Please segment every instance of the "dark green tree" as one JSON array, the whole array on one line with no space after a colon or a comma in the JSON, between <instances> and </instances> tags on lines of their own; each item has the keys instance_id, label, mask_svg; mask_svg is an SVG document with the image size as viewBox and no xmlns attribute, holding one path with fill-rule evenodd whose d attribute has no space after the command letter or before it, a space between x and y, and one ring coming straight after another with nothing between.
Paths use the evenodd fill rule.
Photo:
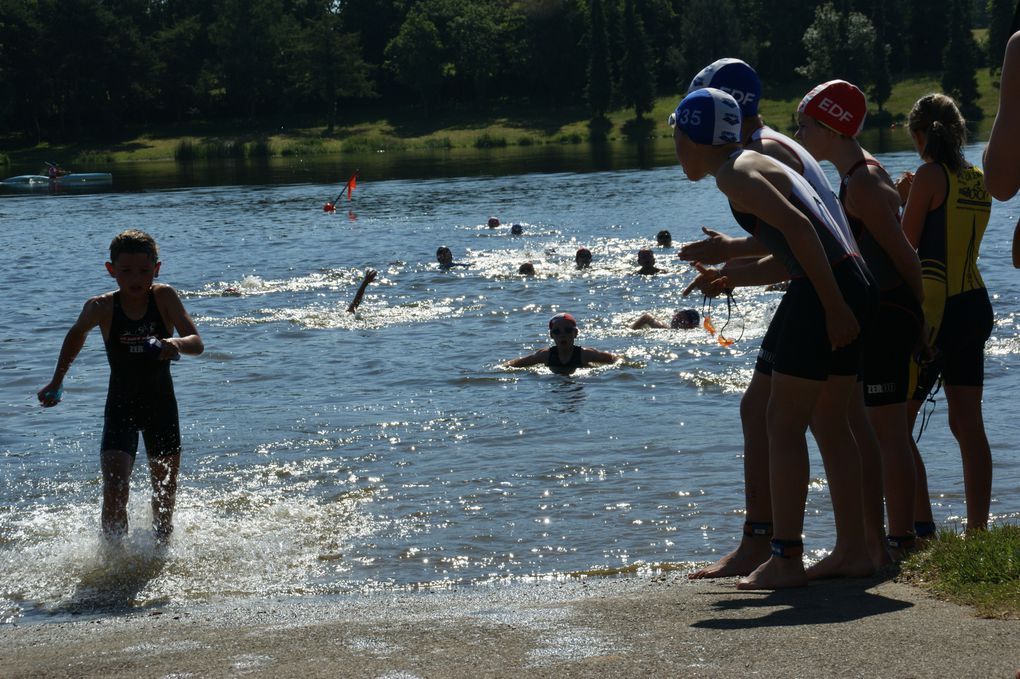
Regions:
<instances>
[{"instance_id":1,"label":"dark green tree","mask_svg":"<svg viewBox=\"0 0 1020 679\"><path fill-rule=\"evenodd\" d=\"M819 82L835 78L845 79L864 89L871 83L876 39L874 27L866 16L856 11L841 12L831 2L816 8L814 21L804 34L803 39L808 63L796 69L798 73L811 80Z\"/></svg>"},{"instance_id":2,"label":"dark green tree","mask_svg":"<svg viewBox=\"0 0 1020 679\"><path fill-rule=\"evenodd\" d=\"M385 51L385 65L395 76L398 81L416 93L424 110L424 115L428 117L433 103L438 96L444 75L448 70L444 57L444 49L438 29L423 13L420 9L416 8L408 15L397 34L388 44Z\"/></svg>"},{"instance_id":3,"label":"dark green tree","mask_svg":"<svg viewBox=\"0 0 1020 679\"><path fill-rule=\"evenodd\" d=\"M683 47L683 58L687 71L683 79L683 92L695 74L704 67L720 58L729 57L741 58L741 21L735 0L687 0L683 9L682 18L681 43Z\"/></svg>"},{"instance_id":4,"label":"dark green tree","mask_svg":"<svg viewBox=\"0 0 1020 679\"><path fill-rule=\"evenodd\" d=\"M941 72L943 51L949 38L949 32L952 25L952 5L955 0L909 0L909 9L910 70L917 72ZM967 26L972 25L968 15Z\"/></svg>"},{"instance_id":5,"label":"dark green tree","mask_svg":"<svg viewBox=\"0 0 1020 679\"><path fill-rule=\"evenodd\" d=\"M970 4L968 0L952 0L949 25L951 26L947 43L943 52L943 62L944 68L941 80L942 90L956 100L965 116L973 118L979 111L975 105L979 95L975 70L979 67L979 51L971 29L971 19Z\"/></svg>"},{"instance_id":6,"label":"dark green tree","mask_svg":"<svg viewBox=\"0 0 1020 679\"><path fill-rule=\"evenodd\" d=\"M369 66L362 60L360 43L356 35L343 32L339 15L330 12L308 21L302 31L298 64L296 92L304 99L319 103L319 109L325 115L327 123L326 134L332 134L338 121L340 100L346 98L366 98L375 94Z\"/></svg>"},{"instance_id":7,"label":"dark green tree","mask_svg":"<svg viewBox=\"0 0 1020 679\"><path fill-rule=\"evenodd\" d=\"M602 118L609 109L613 94L609 58L609 42L603 5L602 0L590 0L589 66L588 64L586 96L593 118Z\"/></svg>"},{"instance_id":8,"label":"dark green tree","mask_svg":"<svg viewBox=\"0 0 1020 679\"><path fill-rule=\"evenodd\" d=\"M652 110L656 94L651 51L648 43L643 21L636 7L637 0L624 0L624 16L623 35L627 46L623 61L621 84L621 95L627 105L633 107L637 118L642 119L644 114Z\"/></svg>"},{"instance_id":9,"label":"dark green tree","mask_svg":"<svg viewBox=\"0 0 1020 679\"><path fill-rule=\"evenodd\" d=\"M989 24L987 38L987 64L989 69L994 72L1001 68L1007 42L1010 36L1009 32L1016 4L1015 0L988 0Z\"/></svg>"}]
</instances>

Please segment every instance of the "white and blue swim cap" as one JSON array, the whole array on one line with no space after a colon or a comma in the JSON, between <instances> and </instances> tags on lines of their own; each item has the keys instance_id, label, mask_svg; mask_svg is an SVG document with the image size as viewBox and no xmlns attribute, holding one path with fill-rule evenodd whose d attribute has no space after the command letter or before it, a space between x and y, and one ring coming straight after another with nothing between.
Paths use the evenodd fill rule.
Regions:
<instances>
[{"instance_id":1,"label":"white and blue swim cap","mask_svg":"<svg viewBox=\"0 0 1020 679\"><path fill-rule=\"evenodd\" d=\"M723 58L714 62L700 71L694 78L689 86L688 93L701 88L709 87L719 89L731 95L736 101L744 118L757 115L761 92L761 83L753 68L743 61L735 58Z\"/></svg>"},{"instance_id":2,"label":"white and blue swim cap","mask_svg":"<svg viewBox=\"0 0 1020 679\"><path fill-rule=\"evenodd\" d=\"M714 88L701 88L686 95L669 118L669 124L673 127L678 128L697 144L716 146L740 142L741 116L739 106L730 94Z\"/></svg>"}]
</instances>

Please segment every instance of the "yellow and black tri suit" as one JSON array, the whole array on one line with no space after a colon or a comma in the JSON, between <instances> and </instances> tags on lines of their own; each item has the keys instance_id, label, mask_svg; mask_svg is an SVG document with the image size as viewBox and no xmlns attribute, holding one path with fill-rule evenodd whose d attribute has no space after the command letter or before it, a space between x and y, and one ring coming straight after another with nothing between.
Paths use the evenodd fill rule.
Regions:
<instances>
[{"instance_id":1,"label":"yellow and black tri suit","mask_svg":"<svg viewBox=\"0 0 1020 679\"><path fill-rule=\"evenodd\" d=\"M984 345L991 333L993 322L992 309L986 288L977 266L979 247L990 217L991 198L984 186L982 171L969 165L956 174L941 165L948 185L944 203L927 214L918 247L925 298L923 306L937 356L935 365L930 368L912 371L912 381L916 386L913 397L919 400L924 398L940 372L945 385L978 386L983 385Z\"/></svg>"}]
</instances>

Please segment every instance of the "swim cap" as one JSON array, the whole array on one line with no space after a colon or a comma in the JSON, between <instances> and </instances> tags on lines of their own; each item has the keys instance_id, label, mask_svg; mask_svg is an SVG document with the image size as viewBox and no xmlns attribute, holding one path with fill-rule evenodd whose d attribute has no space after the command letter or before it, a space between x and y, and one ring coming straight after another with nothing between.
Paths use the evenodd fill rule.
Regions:
<instances>
[{"instance_id":1,"label":"swim cap","mask_svg":"<svg viewBox=\"0 0 1020 679\"><path fill-rule=\"evenodd\" d=\"M523 232L523 226L518 223L514 223L511 227L511 233L515 235L521 235Z\"/></svg>"},{"instance_id":2,"label":"swim cap","mask_svg":"<svg viewBox=\"0 0 1020 679\"><path fill-rule=\"evenodd\" d=\"M694 143L708 145L722 145L739 142L741 121L740 109L732 96L720 90L712 88L703 88L694 91L685 96L669 119L671 125L680 128Z\"/></svg>"},{"instance_id":3,"label":"swim cap","mask_svg":"<svg viewBox=\"0 0 1020 679\"><path fill-rule=\"evenodd\" d=\"M577 324L575 318L571 314L567 313L559 313L553 317L549 320L549 324L550 330L557 321L564 321L570 324L572 327L577 328Z\"/></svg>"},{"instance_id":4,"label":"swim cap","mask_svg":"<svg viewBox=\"0 0 1020 679\"><path fill-rule=\"evenodd\" d=\"M452 256L452 251L446 246L439 246L441 247L437 248L436 255L438 257L442 254L446 253L450 253Z\"/></svg>"},{"instance_id":5,"label":"swim cap","mask_svg":"<svg viewBox=\"0 0 1020 679\"><path fill-rule=\"evenodd\" d=\"M721 90L731 95L739 105L742 117L757 116L761 92L761 83L755 71L744 61L733 58L723 58L714 62L700 71L691 82L688 93L701 88L711 87Z\"/></svg>"},{"instance_id":6,"label":"swim cap","mask_svg":"<svg viewBox=\"0 0 1020 679\"><path fill-rule=\"evenodd\" d=\"M699 320L699 315L697 311L693 309L678 310L673 316L670 324L672 329L691 329L697 327Z\"/></svg>"},{"instance_id":7,"label":"swim cap","mask_svg":"<svg viewBox=\"0 0 1020 679\"><path fill-rule=\"evenodd\" d=\"M803 98L798 107L798 113L802 113L840 134L851 138L856 137L862 129L867 113L867 104L865 96L862 91L851 83L841 80L831 80L814 88Z\"/></svg>"},{"instance_id":8,"label":"swim cap","mask_svg":"<svg viewBox=\"0 0 1020 679\"><path fill-rule=\"evenodd\" d=\"M658 244L665 247L669 247L672 243L672 239L671 235L669 231L664 229L659 231L656 236L656 240Z\"/></svg>"}]
</instances>

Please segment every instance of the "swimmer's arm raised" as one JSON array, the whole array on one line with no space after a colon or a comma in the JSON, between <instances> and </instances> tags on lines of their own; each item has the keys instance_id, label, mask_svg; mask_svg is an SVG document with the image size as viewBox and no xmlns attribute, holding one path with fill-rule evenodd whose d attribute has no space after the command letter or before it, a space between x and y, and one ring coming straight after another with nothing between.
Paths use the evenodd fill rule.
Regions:
<instances>
[{"instance_id":1,"label":"swimmer's arm raised","mask_svg":"<svg viewBox=\"0 0 1020 679\"><path fill-rule=\"evenodd\" d=\"M541 349L529 355L507 361L505 365L509 367L528 367L546 363L550 349Z\"/></svg>"},{"instance_id":2,"label":"swimmer's arm raised","mask_svg":"<svg viewBox=\"0 0 1020 679\"><path fill-rule=\"evenodd\" d=\"M350 304L347 310L348 313L354 313L361 302L367 287L375 278L377 274L377 271L372 269L367 269L365 275L353 300Z\"/></svg>"},{"instance_id":3,"label":"swimmer's arm raised","mask_svg":"<svg viewBox=\"0 0 1020 679\"><path fill-rule=\"evenodd\" d=\"M104 314L109 315L112 310L112 297L106 296L99 296L88 299L85 304L77 319L66 334L60 350L56 367L51 381L37 392L37 397L42 405L46 407L55 406L60 400L59 395L64 377L81 350L91 329L101 324Z\"/></svg>"}]
</instances>

